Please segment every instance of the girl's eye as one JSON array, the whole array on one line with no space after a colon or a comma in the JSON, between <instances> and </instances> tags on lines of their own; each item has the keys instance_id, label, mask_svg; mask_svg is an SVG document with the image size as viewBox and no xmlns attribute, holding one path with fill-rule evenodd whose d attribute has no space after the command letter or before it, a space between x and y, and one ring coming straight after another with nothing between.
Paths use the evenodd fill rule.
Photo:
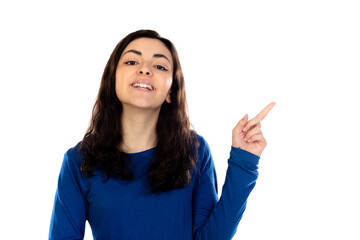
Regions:
<instances>
[{"instance_id":1,"label":"girl's eye","mask_svg":"<svg viewBox=\"0 0 360 240\"><path fill-rule=\"evenodd\" d=\"M125 63L125 64L130 65L135 65L137 63L134 61L128 61L126 62Z\"/></svg>"},{"instance_id":2,"label":"girl's eye","mask_svg":"<svg viewBox=\"0 0 360 240\"><path fill-rule=\"evenodd\" d=\"M168 70L164 67L160 65L156 65L155 67L160 70L166 71Z\"/></svg>"}]
</instances>

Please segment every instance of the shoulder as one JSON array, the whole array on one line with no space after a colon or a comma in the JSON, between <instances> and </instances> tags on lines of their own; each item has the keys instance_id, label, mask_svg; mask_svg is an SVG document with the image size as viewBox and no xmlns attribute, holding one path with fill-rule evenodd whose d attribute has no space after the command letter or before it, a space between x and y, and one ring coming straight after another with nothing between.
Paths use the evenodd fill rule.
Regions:
<instances>
[{"instance_id":1,"label":"shoulder","mask_svg":"<svg viewBox=\"0 0 360 240\"><path fill-rule=\"evenodd\" d=\"M80 189L83 194L87 194L91 186L91 183L84 175L81 170L82 158L82 154L80 150L81 145L81 141L74 146L70 148L65 152L63 161L59 177L59 185L66 188L70 188L76 184Z\"/></svg>"},{"instance_id":2,"label":"shoulder","mask_svg":"<svg viewBox=\"0 0 360 240\"><path fill-rule=\"evenodd\" d=\"M197 133L196 132L196 137L199 144L198 147L198 164L197 164L200 169L200 170L204 170L204 168L207 168L213 165L213 162L210 148L208 143L203 136Z\"/></svg>"},{"instance_id":3,"label":"shoulder","mask_svg":"<svg viewBox=\"0 0 360 240\"><path fill-rule=\"evenodd\" d=\"M204 155L206 155L210 154L210 149L209 145L203 136L197 133L196 134L196 138L199 144L198 149L198 153L200 158L201 158L200 156L204 157Z\"/></svg>"},{"instance_id":4,"label":"shoulder","mask_svg":"<svg viewBox=\"0 0 360 240\"><path fill-rule=\"evenodd\" d=\"M80 167L82 162L82 154L80 150L81 141L74 146L70 148L65 152L64 157L63 165L68 165L66 166L74 170L80 171Z\"/></svg>"}]
</instances>

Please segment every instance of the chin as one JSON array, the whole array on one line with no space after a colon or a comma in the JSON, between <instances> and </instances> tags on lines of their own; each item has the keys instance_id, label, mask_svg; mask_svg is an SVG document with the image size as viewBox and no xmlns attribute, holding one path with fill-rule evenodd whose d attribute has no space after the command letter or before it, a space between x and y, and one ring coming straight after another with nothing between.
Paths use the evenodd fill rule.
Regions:
<instances>
[{"instance_id":1,"label":"chin","mask_svg":"<svg viewBox=\"0 0 360 240\"><path fill-rule=\"evenodd\" d=\"M152 104L146 103L142 103L144 102L140 103L139 102L137 103L127 104L128 108L129 107L147 110L154 110L159 109L162 107L160 106L162 105L158 106Z\"/></svg>"}]
</instances>

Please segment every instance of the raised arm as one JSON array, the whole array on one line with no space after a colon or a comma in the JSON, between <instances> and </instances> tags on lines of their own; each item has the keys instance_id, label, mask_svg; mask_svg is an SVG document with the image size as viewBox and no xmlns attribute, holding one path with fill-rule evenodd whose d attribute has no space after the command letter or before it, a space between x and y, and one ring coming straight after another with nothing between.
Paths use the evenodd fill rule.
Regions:
<instances>
[{"instance_id":1,"label":"raised arm","mask_svg":"<svg viewBox=\"0 0 360 240\"><path fill-rule=\"evenodd\" d=\"M204 156L202 160L201 174L196 182L193 197L193 239L204 240L227 240L232 238L236 232L238 224L245 210L248 196L254 187L258 176L257 166L262 152L266 146L266 141L262 134L260 123L276 103L271 103L253 119L249 121L247 115L242 119L239 122L233 130L233 141L228 162L228 167L220 201L217 200L217 185L216 174L213 161L209 147L205 144Z\"/></svg>"},{"instance_id":2,"label":"raised arm","mask_svg":"<svg viewBox=\"0 0 360 240\"><path fill-rule=\"evenodd\" d=\"M258 175L257 168L259 157L242 149L231 147L230 156L228 160L228 167L224 184L222 190L222 194L219 202L217 195L217 183L214 165L210 150L208 155L203 159L204 165L198 180L196 182L193 197L193 239L204 240L224 240L231 239L235 233L240 220L246 207L247 199L255 184Z\"/></svg>"}]
</instances>

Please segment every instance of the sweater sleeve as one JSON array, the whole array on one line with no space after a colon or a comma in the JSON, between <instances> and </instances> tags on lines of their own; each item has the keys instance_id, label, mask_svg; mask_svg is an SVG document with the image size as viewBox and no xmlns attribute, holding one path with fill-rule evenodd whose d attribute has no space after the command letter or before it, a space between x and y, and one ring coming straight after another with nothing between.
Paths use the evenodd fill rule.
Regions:
<instances>
[{"instance_id":1,"label":"sweater sleeve","mask_svg":"<svg viewBox=\"0 0 360 240\"><path fill-rule=\"evenodd\" d=\"M50 240L71 239L84 239L85 224L87 217L87 206L84 191L84 180L80 170L80 163L70 150L64 155L63 161L58 180L58 184L56 192L50 224L49 237Z\"/></svg>"},{"instance_id":2,"label":"sweater sleeve","mask_svg":"<svg viewBox=\"0 0 360 240\"><path fill-rule=\"evenodd\" d=\"M254 187L258 176L257 167L259 161L259 157L242 149L231 147L230 156L228 160L228 167L224 184L222 190L222 194L219 201L217 197L217 185L216 174L212 157L208 145L206 144L205 151L208 152L204 156L199 179L195 184L193 199L193 239L200 240L227 240L232 238L236 232L238 224L245 210L248 196Z\"/></svg>"}]
</instances>

